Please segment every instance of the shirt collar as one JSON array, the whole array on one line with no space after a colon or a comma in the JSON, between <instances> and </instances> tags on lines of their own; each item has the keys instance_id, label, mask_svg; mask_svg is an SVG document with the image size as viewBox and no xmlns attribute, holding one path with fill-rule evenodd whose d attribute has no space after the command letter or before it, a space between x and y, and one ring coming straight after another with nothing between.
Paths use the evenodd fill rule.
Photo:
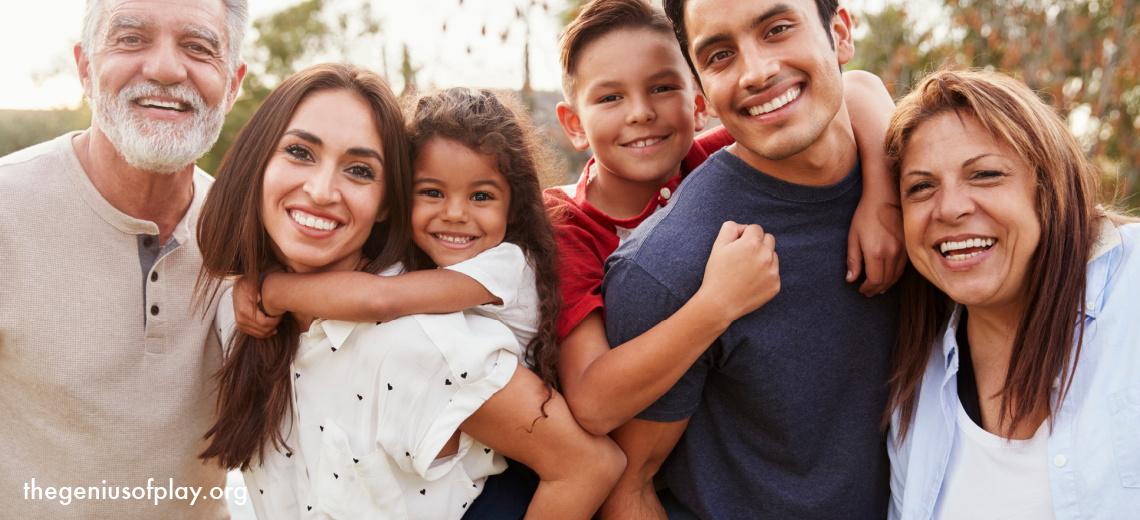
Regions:
<instances>
[{"instance_id":1,"label":"shirt collar","mask_svg":"<svg viewBox=\"0 0 1140 520\"><path fill-rule=\"evenodd\" d=\"M1087 317L1095 318L1101 309L1109 275L1122 254L1121 246L1122 242L1121 236L1112 221L1106 217L1099 217L1100 224L1098 238L1092 249L1087 267L1086 298L1085 313Z\"/></svg>"},{"instance_id":2,"label":"shirt collar","mask_svg":"<svg viewBox=\"0 0 1140 520\"><path fill-rule=\"evenodd\" d=\"M319 325L321 329L329 340L333 348L340 349L345 342L359 323L360 322L353 322L333 320L322 320L315 321L314 325Z\"/></svg>"},{"instance_id":3,"label":"shirt collar","mask_svg":"<svg viewBox=\"0 0 1140 520\"><path fill-rule=\"evenodd\" d=\"M943 332L942 341L943 367L946 372L946 377L955 374L958 368L958 361L957 356L958 352L957 333L964 307L960 304L955 303L952 313Z\"/></svg>"}]
</instances>

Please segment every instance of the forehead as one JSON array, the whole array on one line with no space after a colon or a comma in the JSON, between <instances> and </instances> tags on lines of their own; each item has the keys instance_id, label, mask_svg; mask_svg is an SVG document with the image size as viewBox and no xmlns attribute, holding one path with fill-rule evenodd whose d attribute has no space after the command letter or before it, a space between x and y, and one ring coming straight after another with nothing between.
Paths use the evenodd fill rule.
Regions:
<instances>
[{"instance_id":1,"label":"forehead","mask_svg":"<svg viewBox=\"0 0 1140 520\"><path fill-rule=\"evenodd\" d=\"M314 134L321 139L324 145L329 148L344 147L367 147L380 150L382 139L372 117L372 109L368 102L360 96L348 91L339 90L322 90L308 94L297 107L288 125L288 129L303 130Z\"/></svg>"},{"instance_id":2,"label":"forehead","mask_svg":"<svg viewBox=\"0 0 1140 520\"><path fill-rule=\"evenodd\" d=\"M685 27L688 39L691 43L699 37L709 37L741 29L746 30L762 19L777 13L791 14L818 22L819 18L818 9L814 0L688 0L685 5L684 13Z\"/></svg>"},{"instance_id":3,"label":"forehead","mask_svg":"<svg viewBox=\"0 0 1140 520\"><path fill-rule=\"evenodd\" d=\"M226 38L226 14L224 5L221 0L107 0L106 11L102 19L103 30L112 30L117 27L124 26L158 29L197 30L211 30L220 38Z\"/></svg>"},{"instance_id":4,"label":"forehead","mask_svg":"<svg viewBox=\"0 0 1140 520\"><path fill-rule=\"evenodd\" d=\"M658 74L675 73L685 76L689 75L688 69L676 40L672 35L647 28L623 28L612 31L583 47L580 54L575 73L578 83L587 89L592 84L617 80L630 81L643 80Z\"/></svg>"}]
</instances>

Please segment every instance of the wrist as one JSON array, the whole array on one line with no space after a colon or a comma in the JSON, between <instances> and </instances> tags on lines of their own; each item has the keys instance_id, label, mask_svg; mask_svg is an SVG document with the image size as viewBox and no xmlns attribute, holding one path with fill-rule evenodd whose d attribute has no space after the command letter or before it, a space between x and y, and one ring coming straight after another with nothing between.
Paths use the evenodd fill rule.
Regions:
<instances>
[{"instance_id":1,"label":"wrist","mask_svg":"<svg viewBox=\"0 0 1140 520\"><path fill-rule=\"evenodd\" d=\"M688 304L693 319L699 322L702 328L723 332L736 319L740 317L739 312L730 305L723 296L702 286L690 300Z\"/></svg>"},{"instance_id":2,"label":"wrist","mask_svg":"<svg viewBox=\"0 0 1140 520\"><path fill-rule=\"evenodd\" d=\"M272 304L276 301L274 289L276 285L274 280L280 275L276 273L265 275L259 288L258 306L262 313L269 317L278 317L284 314L286 311Z\"/></svg>"}]
</instances>

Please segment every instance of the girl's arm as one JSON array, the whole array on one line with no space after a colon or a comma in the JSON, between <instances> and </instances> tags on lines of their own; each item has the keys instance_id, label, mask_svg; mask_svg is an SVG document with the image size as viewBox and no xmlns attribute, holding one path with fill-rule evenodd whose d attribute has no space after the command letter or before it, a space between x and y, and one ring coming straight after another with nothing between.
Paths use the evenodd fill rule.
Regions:
<instances>
[{"instance_id":1,"label":"girl's arm","mask_svg":"<svg viewBox=\"0 0 1140 520\"><path fill-rule=\"evenodd\" d=\"M560 381L569 406L578 422L588 431L596 435L606 434L638 414L668 391L716 338L720 336L734 320L758 308L779 292L778 260L774 248L774 238L756 225L749 226L728 222L723 225L710 255L701 287L693 297L673 315L640 336L612 349L607 340L601 311L595 311L571 331L561 346L559 368Z\"/></svg>"},{"instance_id":2,"label":"girl's arm","mask_svg":"<svg viewBox=\"0 0 1140 520\"><path fill-rule=\"evenodd\" d=\"M852 221L848 239L848 282L855 282L862 272L867 277L858 290L868 296L876 295L885 291L899 279L906 264L898 189L891 176L885 153L884 138L891 114L894 108L894 102L878 77L865 71L850 71L843 74L845 101L850 117L861 159L863 176L863 194Z\"/></svg>"},{"instance_id":3,"label":"girl's arm","mask_svg":"<svg viewBox=\"0 0 1140 520\"><path fill-rule=\"evenodd\" d=\"M571 414L562 396L557 393L547 402L548 391L541 379L520 364L507 386L493 395L473 414L461 424L460 430L505 456L521 462L539 475L540 482L527 510L526 519L586 519L592 517L616 483L625 466L625 455L609 437L592 435L582 429Z\"/></svg>"},{"instance_id":4,"label":"girl's arm","mask_svg":"<svg viewBox=\"0 0 1140 520\"><path fill-rule=\"evenodd\" d=\"M234 282L234 307L238 329L256 337L267 337L273 334L280 315L287 312L345 321L388 321L406 315L456 312L484 304L501 302L476 280L464 274L446 269L435 269L411 272L393 276L382 276L360 272L337 272L302 274L280 272L267 275L261 290L260 300L266 316L258 307L259 296L253 284L245 280Z\"/></svg>"}]
</instances>

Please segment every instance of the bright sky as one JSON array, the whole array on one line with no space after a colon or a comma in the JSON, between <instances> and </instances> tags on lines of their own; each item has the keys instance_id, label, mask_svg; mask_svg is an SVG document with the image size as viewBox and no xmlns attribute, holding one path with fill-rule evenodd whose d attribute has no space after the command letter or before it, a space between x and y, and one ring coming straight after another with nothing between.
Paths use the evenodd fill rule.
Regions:
<instances>
[{"instance_id":1,"label":"bright sky","mask_svg":"<svg viewBox=\"0 0 1140 520\"><path fill-rule=\"evenodd\" d=\"M349 57L354 63L381 71L386 54L388 76L398 83L403 43L408 45L413 64L421 69L417 77L421 85L449 86L462 85L519 89L523 81L523 44L527 28L516 16L516 7L525 10L532 0L328 0L326 11L347 12L364 1L371 1L373 12L383 20L384 37L381 43L353 49ZM79 106L82 94L75 71L72 48L80 33L84 0L5 0L5 14L0 20L0 63L4 79L0 83L0 109L42 109ZM565 7L565 0L545 0L550 12L542 10L543 0L531 8L530 27L532 85L537 89L554 90L558 88L557 34L561 30L555 15ZM301 0L250 0L251 19L276 12ZM500 38L505 31L508 35L505 42Z\"/></svg>"}]
</instances>

